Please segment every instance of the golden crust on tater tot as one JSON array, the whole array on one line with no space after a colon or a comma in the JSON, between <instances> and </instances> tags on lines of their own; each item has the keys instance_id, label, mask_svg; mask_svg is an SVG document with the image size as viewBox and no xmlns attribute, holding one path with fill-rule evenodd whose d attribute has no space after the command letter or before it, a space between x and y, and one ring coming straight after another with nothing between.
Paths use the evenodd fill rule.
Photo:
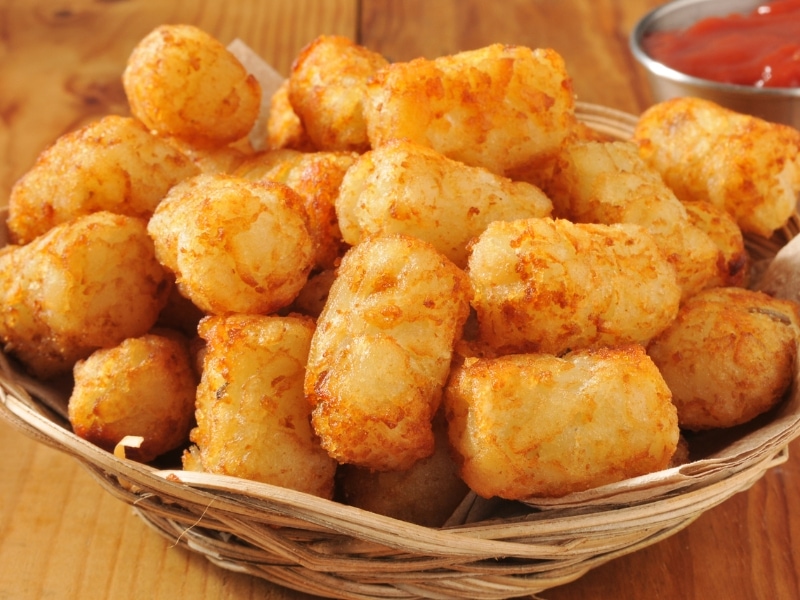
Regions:
<instances>
[{"instance_id":1,"label":"golden crust on tater tot","mask_svg":"<svg viewBox=\"0 0 800 600\"><path fill-rule=\"evenodd\" d=\"M39 155L33 167L13 186L9 199L9 215L7 223L11 242L21 244L27 243L58 224L79 216L102 210L148 219L163 196L176 183L199 172L189 159L165 141L153 136L140 122L128 117L110 115L61 137Z\"/></svg>"},{"instance_id":2,"label":"golden crust on tater tot","mask_svg":"<svg viewBox=\"0 0 800 600\"><path fill-rule=\"evenodd\" d=\"M446 387L444 400L451 443L460 456L462 477L474 492L486 498L494 496L518 500L534 497L556 497L663 469L668 465L678 443L679 431L675 408L670 400L670 392L659 372L640 345L575 351L560 358L546 354L520 354L491 359L472 359L455 369Z\"/></svg>"},{"instance_id":3,"label":"golden crust on tater tot","mask_svg":"<svg viewBox=\"0 0 800 600\"><path fill-rule=\"evenodd\" d=\"M668 261L675 266L677 279L685 299L719 280L719 249L707 233L693 224L684 206L662 179L659 173L649 167L639 155L635 143L622 141L602 142L583 141L567 144L561 152L549 187L545 188L554 202L557 215L575 222L611 224L616 223L632 223L644 226L652 236Z\"/></svg>"},{"instance_id":4,"label":"golden crust on tater tot","mask_svg":"<svg viewBox=\"0 0 800 600\"><path fill-rule=\"evenodd\" d=\"M273 312L290 304L305 283L314 259L314 246L301 198L287 186L271 182L257 182L220 174L203 174L185 181L171 189L148 223L148 231L155 243L156 254L160 262L176 276L176 283L183 294L205 313L222 314L235 312L265 314Z\"/></svg>"},{"instance_id":5,"label":"golden crust on tater tot","mask_svg":"<svg viewBox=\"0 0 800 600\"><path fill-rule=\"evenodd\" d=\"M153 244L147 234L145 222L140 219L101 211L60 224L25 246L9 246L0 256L0 338L6 351L14 355L37 377L47 378L69 372L75 362L99 348L115 346L128 337L143 335L153 326L166 302L170 287L168 275L156 259Z\"/></svg>"},{"instance_id":6,"label":"golden crust on tater tot","mask_svg":"<svg viewBox=\"0 0 800 600\"><path fill-rule=\"evenodd\" d=\"M322 449L309 421L311 408L304 398L303 385L306 361L314 326L313 319L293 315L284 317L243 315L204 318L199 327L199 334L206 342L201 381L197 391L197 427L192 431L191 440L197 446L183 456L185 468L240 477L281 486L328 498L333 496L336 462Z\"/></svg>"},{"instance_id":7,"label":"golden crust on tater tot","mask_svg":"<svg viewBox=\"0 0 800 600\"><path fill-rule=\"evenodd\" d=\"M569 134L575 117L572 85L561 56L553 50L495 44L487 47L429 60L422 58L390 65L377 73L370 82L365 110L369 140L373 148L397 138L428 146L449 157L474 166L482 166L502 176L520 168L529 169L549 160Z\"/></svg>"},{"instance_id":8,"label":"golden crust on tater tot","mask_svg":"<svg viewBox=\"0 0 800 600\"><path fill-rule=\"evenodd\" d=\"M631 224L574 224L566 220L534 219L493 222L472 245L468 268L481 341L500 352L544 352L558 355L570 349L636 342L645 343L666 328L677 313L681 292L673 267L662 254L652 237L642 226Z\"/></svg>"},{"instance_id":9,"label":"golden crust on tater tot","mask_svg":"<svg viewBox=\"0 0 800 600\"><path fill-rule=\"evenodd\" d=\"M289 100L313 146L319 150L363 152L369 148L369 143L364 113L364 101L368 81L376 71L388 64L385 58L343 36L324 35L318 37L300 51L295 59L289 79Z\"/></svg>"},{"instance_id":10,"label":"golden crust on tater tot","mask_svg":"<svg viewBox=\"0 0 800 600\"><path fill-rule=\"evenodd\" d=\"M340 187L346 172L354 163L358 155L351 152L303 152L285 149L261 153L245 161L234 173L238 176L257 181L273 181L287 185L303 198L305 210L309 218L309 227L316 246L315 266L324 269L335 267L346 247L342 239L335 204L340 192Z\"/></svg>"},{"instance_id":11,"label":"golden crust on tater tot","mask_svg":"<svg viewBox=\"0 0 800 600\"><path fill-rule=\"evenodd\" d=\"M199 28L184 24L160 25L143 38L132 51L123 74L123 84L132 114L148 127L165 137L174 137L198 147L218 147L244 138L255 124L260 109L261 89L256 79L223 44Z\"/></svg>"},{"instance_id":12,"label":"golden crust on tater tot","mask_svg":"<svg viewBox=\"0 0 800 600\"><path fill-rule=\"evenodd\" d=\"M361 156L344 177L336 201L336 210L344 241L354 246L363 238L378 234L400 233L414 236L429 242L462 269L467 265L467 243L482 232L492 221L551 216L552 202L540 189L528 183L515 182L479 167L472 167L448 158L429 148L401 140L394 140Z\"/></svg>"},{"instance_id":13,"label":"golden crust on tater tot","mask_svg":"<svg viewBox=\"0 0 800 600\"><path fill-rule=\"evenodd\" d=\"M676 98L653 105L642 114L635 129L634 138L644 159L663 175L665 181L682 201L699 200L708 201L727 210L744 232L767 237L785 224L795 208L800 187L800 131L788 126L765 121L753 116L737 113L707 100L696 98Z\"/></svg>"},{"instance_id":14,"label":"golden crust on tater tot","mask_svg":"<svg viewBox=\"0 0 800 600\"><path fill-rule=\"evenodd\" d=\"M734 426L748 421L771 408L782 399L792 382L796 357L800 319L800 309L796 303L771 297L763 293L741 288L715 288L699 293L684 304L674 322L648 345L648 352L662 373L672 392L681 427L691 430L700 430Z\"/></svg>"},{"instance_id":15,"label":"golden crust on tater tot","mask_svg":"<svg viewBox=\"0 0 800 600\"><path fill-rule=\"evenodd\" d=\"M78 361L74 368L74 385L68 404L69 419L75 434L111 452L125 436L140 436L144 438L139 448L126 447L126 457L141 462L147 462L186 443L194 421L195 394L198 381L189 352L187 340L177 333L162 332L124 340L117 346L96 351L84 360Z\"/></svg>"},{"instance_id":16,"label":"golden crust on tater tot","mask_svg":"<svg viewBox=\"0 0 800 600\"><path fill-rule=\"evenodd\" d=\"M401 470L430 455L434 449L431 421L440 403L442 389L449 370L453 347L469 311L469 288L465 274L427 242L407 236L394 235L369 238L350 250L344 257L322 313L311 345L304 391L314 408L312 421L325 449L338 461L376 470Z\"/></svg>"}]
</instances>

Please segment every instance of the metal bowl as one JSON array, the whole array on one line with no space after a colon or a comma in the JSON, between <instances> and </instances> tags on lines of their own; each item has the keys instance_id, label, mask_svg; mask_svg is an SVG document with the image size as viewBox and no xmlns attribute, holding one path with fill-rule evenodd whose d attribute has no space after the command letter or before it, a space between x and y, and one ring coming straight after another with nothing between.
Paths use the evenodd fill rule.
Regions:
<instances>
[{"instance_id":1,"label":"metal bowl","mask_svg":"<svg viewBox=\"0 0 800 600\"><path fill-rule=\"evenodd\" d=\"M800 88L771 88L721 83L687 75L669 67L647 55L642 46L642 41L650 32L683 29L707 17L727 15L733 13L749 13L758 6L764 4L765 0L673 0L651 11L638 22L630 35L630 46L633 56L645 68L655 101L659 102L673 97L690 96L704 98L741 113L750 114L772 121L787 124L800 129Z\"/></svg>"}]
</instances>

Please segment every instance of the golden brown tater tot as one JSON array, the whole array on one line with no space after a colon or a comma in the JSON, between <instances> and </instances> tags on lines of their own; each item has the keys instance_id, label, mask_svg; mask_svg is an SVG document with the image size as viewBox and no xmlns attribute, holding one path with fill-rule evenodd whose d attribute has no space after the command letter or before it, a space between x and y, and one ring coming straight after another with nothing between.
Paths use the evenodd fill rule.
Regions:
<instances>
[{"instance_id":1,"label":"golden brown tater tot","mask_svg":"<svg viewBox=\"0 0 800 600\"><path fill-rule=\"evenodd\" d=\"M60 223L79 216L103 210L148 219L171 186L200 171L185 155L166 142L149 133L141 123L131 118L111 115L61 137L38 157L36 163L13 187L9 200L8 229L13 243L25 244Z\"/></svg>"},{"instance_id":2,"label":"golden brown tater tot","mask_svg":"<svg viewBox=\"0 0 800 600\"><path fill-rule=\"evenodd\" d=\"M314 321L308 317L286 316L231 315L226 317L208 317L201 322L199 333L206 343L201 381L197 391L197 426L190 436L196 447L184 456L186 468L240 477L290 488L327 498L332 498L336 463L321 447L309 421L311 408L304 398L303 381L309 346L314 329Z\"/></svg>"},{"instance_id":3,"label":"golden brown tater tot","mask_svg":"<svg viewBox=\"0 0 800 600\"><path fill-rule=\"evenodd\" d=\"M677 313L681 293L673 267L662 254L650 234L642 226L630 224L574 224L568 221L536 218L508 222L498 221L491 224L472 246L468 269L481 340L500 352L544 352L558 355L570 349L636 342L645 343L668 326Z\"/></svg>"},{"instance_id":4,"label":"golden brown tater tot","mask_svg":"<svg viewBox=\"0 0 800 600\"><path fill-rule=\"evenodd\" d=\"M560 358L547 354L520 354L491 359L470 359L462 366L456 368L445 390L445 404L451 443L462 458L461 476L477 495L519 500L534 497L556 497L663 469L668 465L678 443L679 431L675 408L670 399L670 392L659 372L640 345L575 351Z\"/></svg>"},{"instance_id":5,"label":"golden brown tater tot","mask_svg":"<svg viewBox=\"0 0 800 600\"><path fill-rule=\"evenodd\" d=\"M319 150L328 151L350 151L363 152L369 148L363 105L369 78L379 69L388 64L385 58L343 36L322 35L303 48L295 59L289 79L289 101L313 146Z\"/></svg>"},{"instance_id":6,"label":"golden brown tater tot","mask_svg":"<svg viewBox=\"0 0 800 600\"><path fill-rule=\"evenodd\" d=\"M145 222L137 218L101 211L60 224L25 246L11 246L0 255L0 337L6 351L14 355L37 377L47 378L69 372L75 362L99 348L115 346L127 338L143 335L154 325L170 291L170 278L156 259L153 244L147 234Z\"/></svg>"},{"instance_id":7,"label":"golden brown tater tot","mask_svg":"<svg viewBox=\"0 0 800 600\"><path fill-rule=\"evenodd\" d=\"M140 436L144 438L140 448L126 448L126 457L145 463L188 442L189 433L194 423L194 412L197 381L186 340L176 333L152 334L124 340L121 344L112 348L97 350L84 360L78 361L74 368L75 383L68 404L69 420L76 434L109 451L113 451L116 445L126 436Z\"/></svg>"},{"instance_id":8,"label":"golden brown tater tot","mask_svg":"<svg viewBox=\"0 0 800 600\"><path fill-rule=\"evenodd\" d=\"M771 408L782 399L792 381L797 350L800 314L797 303L773 298L765 294L747 289L731 287L706 290L686 301L672 325L648 345L648 352L662 373L672 392L681 427L696 430L734 426L748 421Z\"/></svg>"},{"instance_id":9,"label":"golden brown tater tot","mask_svg":"<svg viewBox=\"0 0 800 600\"><path fill-rule=\"evenodd\" d=\"M165 137L176 137L196 147L218 147L245 138L255 123L260 111L261 89L256 79L223 44L195 26L183 24L159 26L143 38L132 51L123 74L123 83L132 113L148 127Z\"/></svg>"},{"instance_id":10,"label":"golden brown tater tot","mask_svg":"<svg viewBox=\"0 0 800 600\"><path fill-rule=\"evenodd\" d=\"M271 182L256 182L221 174L203 174L185 181L171 189L148 223L148 231L154 241L158 260L176 276L176 282L182 293L207 314L245 313L267 314L289 305L305 283L312 265L314 248L301 198L287 186Z\"/></svg>"},{"instance_id":11,"label":"golden brown tater tot","mask_svg":"<svg viewBox=\"0 0 800 600\"><path fill-rule=\"evenodd\" d=\"M441 401L441 392L449 370L453 346L468 315L468 283L463 272L426 242L409 236L393 235L370 238L351 249L344 257L315 331L310 351L304 391L314 408L312 422L324 448L338 461L376 470L402 470L433 453L434 444L431 421Z\"/></svg>"},{"instance_id":12,"label":"golden brown tater tot","mask_svg":"<svg viewBox=\"0 0 800 600\"><path fill-rule=\"evenodd\" d=\"M768 122L753 116L736 113L707 100L687 97L668 100L654 105L642 113L636 128L634 138L644 159L657 170L682 201L698 200L707 201L728 211L743 231L766 237L785 224L795 208L800 187L800 131L785 125Z\"/></svg>"}]
</instances>

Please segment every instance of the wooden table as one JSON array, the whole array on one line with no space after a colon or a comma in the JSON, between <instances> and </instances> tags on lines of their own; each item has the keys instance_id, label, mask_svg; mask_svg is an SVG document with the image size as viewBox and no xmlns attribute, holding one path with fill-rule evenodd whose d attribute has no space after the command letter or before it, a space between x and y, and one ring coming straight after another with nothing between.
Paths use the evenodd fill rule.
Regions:
<instances>
[{"instance_id":1,"label":"wooden table","mask_svg":"<svg viewBox=\"0 0 800 600\"><path fill-rule=\"evenodd\" d=\"M659 2L655 0L367 0L133 0L110 2L83 0L0 0L0 198L4 204L14 180L31 165L37 153L58 135L100 114L127 111L119 78L129 51L142 36L162 21L196 23L226 43L238 36L286 75L297 51L320 33L345 34L393 60L435 56L498 42L555 48L566 58L579 99L637 113L651 102L645 78L628 51L627 38L637 19ZM257 579L223 570L157 536L124 504L108 495L71 459L33 441L0 422L0 600L55 599L251 599L303 597ZM604 565L574 583L542 593L548 600L603 600L725 598L729 600L778 600L800 598L800 533L800 441L793 442L789 462L774 469L748 491L734 496L667 540Z\"/></svg>"}]
</instances>

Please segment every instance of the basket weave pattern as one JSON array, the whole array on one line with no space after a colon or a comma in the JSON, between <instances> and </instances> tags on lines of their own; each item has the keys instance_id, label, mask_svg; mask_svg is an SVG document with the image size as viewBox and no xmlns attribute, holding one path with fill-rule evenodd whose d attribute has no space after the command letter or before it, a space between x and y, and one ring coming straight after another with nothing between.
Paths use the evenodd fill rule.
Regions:
<instances>
[{"instance_id":1,"label":"basket weave pattern","mask_svg":"<svg viewBox=\"0 0 800 600\"><path fill-rule=\"evenodd\" d=\"M730 444L701 462L687 465L666 476L647 478L548 506L483 500L470 493L445 527L434 529L414 525L284 488L223 476L155 468L119 458L73 435L65 418L66 396L22 375L12 362L0 355L0 416L27 435L76 458L108 492L135 508L138 516L169 540L202 554L223 568L254 575L284 586L320 596L360 599L373 598L455 598L494 599L527 595L573 581L594 567L670 536L694 521L698 516L755 483L770 468L787 460L787 444L800 433L799 401L794 396L766 421L764 428L746 430ZM634 117L592 105L580 105L580 116L589 126L615 137L629 138ZM755 246L761 254L775 250L770 241Z\"/></svg>"}]
</instances>

